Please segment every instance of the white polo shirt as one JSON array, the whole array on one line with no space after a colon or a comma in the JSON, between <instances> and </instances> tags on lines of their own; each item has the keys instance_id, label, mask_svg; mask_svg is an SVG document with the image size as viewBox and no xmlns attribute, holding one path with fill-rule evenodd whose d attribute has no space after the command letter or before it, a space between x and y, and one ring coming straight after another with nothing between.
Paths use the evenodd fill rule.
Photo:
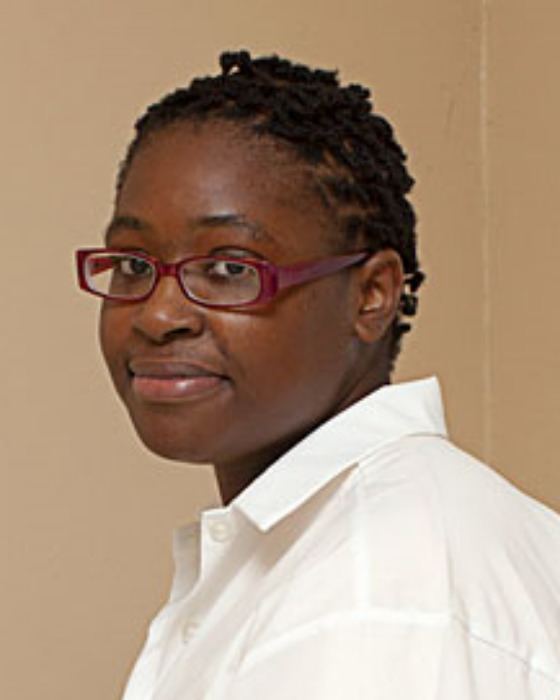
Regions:
<instances>
[{"instance_id":1,"label":"white polo shirt","mask_svg":"<svg viewBox=\"0 0 560 700\"><path fill-rule=\"evenodd\" d=\"M178 530L175 539L176 574L169 602L151 624L147 642L128 684L124 700L494 700L560 700L560 516L515 488L494 471L457 449L447 440L438 383L435 379L383 387L324 424L277 461L226 508L202 512L200 523Z\"/></svg>"}]
</instances>

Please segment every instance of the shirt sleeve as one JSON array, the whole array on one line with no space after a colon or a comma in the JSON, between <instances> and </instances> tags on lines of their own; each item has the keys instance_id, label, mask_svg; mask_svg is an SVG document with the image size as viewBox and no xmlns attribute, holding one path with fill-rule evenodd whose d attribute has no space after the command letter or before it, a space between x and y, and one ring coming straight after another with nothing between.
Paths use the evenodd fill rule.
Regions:
<instances>
[{"instance_id":1,"label":"shirt sleeve","mask_svg":"<svg viewBox=\"0 0 560 700\"><path fill-rule=\"evenodd\" d=\"M298 629L248 651L227 695L230 700L252 700L259 697L274 700L348 700L367 698L378 700L560 700L560 679L509 651L476 637L455 620L433 625L406 620L369 620L358 617L326 619Z\"/></svg>"}]
</instances>

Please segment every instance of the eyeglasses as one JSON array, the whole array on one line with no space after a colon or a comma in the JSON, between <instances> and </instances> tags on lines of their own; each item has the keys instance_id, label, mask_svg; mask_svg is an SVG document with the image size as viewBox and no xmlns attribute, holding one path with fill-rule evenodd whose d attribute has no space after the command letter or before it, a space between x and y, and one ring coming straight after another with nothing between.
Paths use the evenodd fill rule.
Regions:
<instances>
[{"instance_id":1,"label":"eyeglasses","mask_svg":"<svg viewBox=\"0 0 560 700\"><path fill-rule=\"evenodd\" d=\"M279 267L265 260L225 256L191 256L174 263L166 263L144 253L119 249L94 248L77 250L76 255L79 285L83 290L106 299L124 302L141 302L151 295L162 277L167 276L175 277L185 296L194 303L211 308L245 307L269 302L283 289L335 273L365 260L372 253L364 251Z\"/></svg>"}]
</instances>

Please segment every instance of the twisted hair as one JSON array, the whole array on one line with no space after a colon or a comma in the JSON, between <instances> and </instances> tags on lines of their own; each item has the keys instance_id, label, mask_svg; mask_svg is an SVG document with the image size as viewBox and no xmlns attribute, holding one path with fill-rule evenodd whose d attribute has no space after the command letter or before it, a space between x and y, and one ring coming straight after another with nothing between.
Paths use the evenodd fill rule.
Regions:
<instances>
[{"instance_id":1,"label":"twisted hair","mask_svg":"<svg viewBox=\"0 0 560 700\"><path fill-rule=\"evenodd\" d=\"M223 53L220 57L221 74L214 76L194 79L188 87L175 90L148 108L135 124L135 136L119 169L117 188L119 192L134 156L149 135L173 123L191 120L223 119L245 124L256 134L267 135L290 145L295 155L313 167L322 201L335 213L340 231L347 240L365 239L372 252L387 248L394 249L401 257L405 273L405 288L397 315L391 329L390 361L392 365L400 349L402 335L411 329L403 319L417 313L417 291L425 277L420 270L416 251L415 214L406 197L414 183L405 166L406 155L394 138L392 126L381 116L374 113L369 90L357 84L341 86L336 71L313 69L276 56L252 58L247 51Z\"/></svg>"}]
</instances>

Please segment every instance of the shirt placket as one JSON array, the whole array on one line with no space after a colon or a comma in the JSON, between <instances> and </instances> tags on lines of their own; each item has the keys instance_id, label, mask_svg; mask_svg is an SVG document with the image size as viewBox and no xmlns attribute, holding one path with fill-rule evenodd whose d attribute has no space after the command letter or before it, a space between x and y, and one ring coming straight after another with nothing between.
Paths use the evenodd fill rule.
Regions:
<instances>
[{"instance_id":1,"label":"shirt placket","mask_svg":"<svg viewBox=\"0 0 560 700\"><path fill-rule=\"evenodd\" d=\"M176 609L172 623L168 629L165 647L161 660L158 676L158 685L170 673L180 657L182 663L187 663L196 649L198 639L204 632L204 626L210 612L221 592L221 586L212 582L217 570L222 566L226 557L232 558L232 547L234 547L238 526L233 513L224 510L202 512L197 542L198 546L196 568L197 575L189 590L184 591L181 601L176 601ZM181 585L172 587L176 594L181 594ZM179 568L178 574L186 578L187 573ZM189 562L194 563L192 555Z\"/></svg>"}]
</instances>

